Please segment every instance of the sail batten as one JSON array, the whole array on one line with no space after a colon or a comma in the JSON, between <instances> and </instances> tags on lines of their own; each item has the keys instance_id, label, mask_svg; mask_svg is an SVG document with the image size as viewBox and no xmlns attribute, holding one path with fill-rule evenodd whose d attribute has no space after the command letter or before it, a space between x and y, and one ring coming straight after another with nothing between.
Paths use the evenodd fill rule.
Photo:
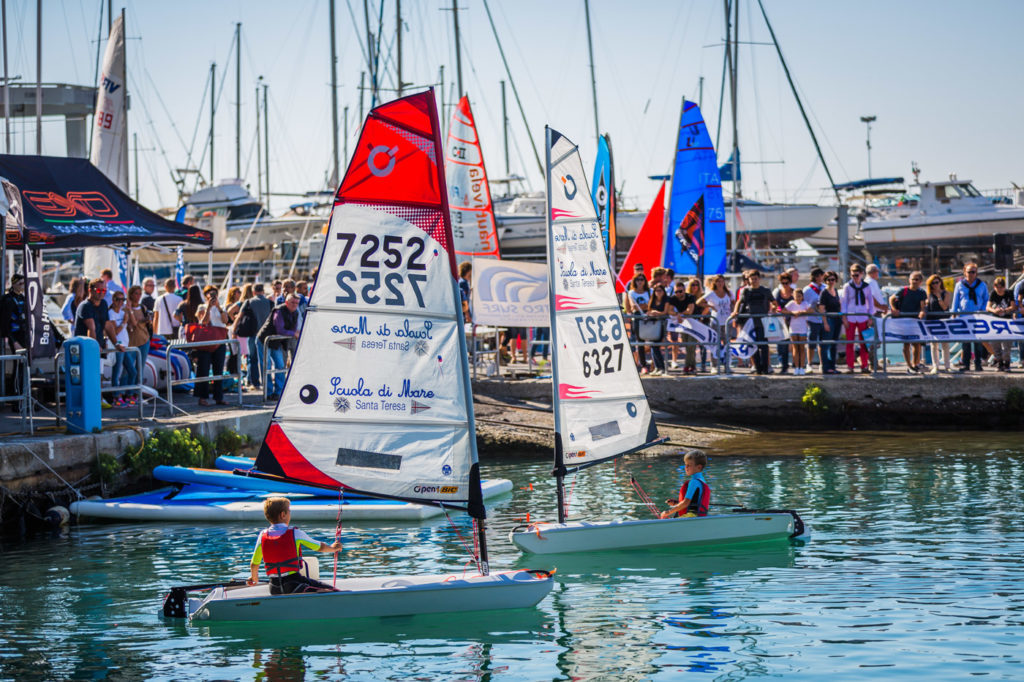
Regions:
<instances>
[{"instance_id":1,"label":"sail batten","mask_svg":"<svg viewBox=\"0 0 1024 682\"><path fill-rule=\"evenodd\" d=\"M548 130L548 230L547 241L551 305L550 309L553 357L553 397L557 440L562 446L556 450L556 468L572 469L611 459L657 439L656 427L630 349L629 340L615 294L615 275L611 272L596 209L576 145L556 131Z\"/></svg>"},{"instance_id":2,"label":"sail batten","mask_svg":"<svg viewBox=\"0 0 1024 682\"><path fill-rule=\"evenodd\" d=\"M474 256L500 258L500 251L491 195L481 147L468 97L463 96L453 111L445 147L446 177L449 205L455 244L454 251L461 256Z\"/></svg>"},{"instance_id":3,"label":"sail batten","mask_svg":"<svg viewBox=\"0 0 1024 682\"><path fill-rule=\"evenodd\" d=\"M257 460L257 469L291 479L356 490L374 496L468 509L479 518L483 517L465 342L444 176L436 107L432 90L388 103L371 110L335 200L316 283L288 378Z\"/></svg>"}]
</instances>

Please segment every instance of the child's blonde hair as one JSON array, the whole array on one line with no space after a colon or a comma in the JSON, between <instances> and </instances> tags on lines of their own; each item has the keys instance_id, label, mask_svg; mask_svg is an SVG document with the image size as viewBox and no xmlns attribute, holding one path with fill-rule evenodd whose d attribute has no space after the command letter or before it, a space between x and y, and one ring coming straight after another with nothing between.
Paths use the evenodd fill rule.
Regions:
<instances>
[{"instance_id":1,"label":"child's blonde hair","mask_svg":"<svg viewBox=\"0 0 1024 682\"><path fill-rule=\"evenodd\" d=\"M707 467L707 454L699 450L694 450L686 453L684 457L684 461L689 461L693 464L699 466L703 469Z\"/></svg>"},{"instance_id":2,"label":"child's blonde hair","mask_svg":"<svg viewBox=\"0 0 1024 682\"><path fill-rule=\"evenodd\" d=\"M290 499L283 497L270 497L265 500L263 506L264 515L270 524L278 523L284 513L290 509Z\"/></svg>"}]
</instances>

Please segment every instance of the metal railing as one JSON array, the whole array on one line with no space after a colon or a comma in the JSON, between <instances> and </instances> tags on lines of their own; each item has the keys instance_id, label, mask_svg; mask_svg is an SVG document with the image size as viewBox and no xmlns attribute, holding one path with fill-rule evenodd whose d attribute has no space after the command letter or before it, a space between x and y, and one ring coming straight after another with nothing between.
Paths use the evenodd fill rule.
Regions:
<instances>
[{"instance_id":1,"label":"metal railing","mask_svg":"<svg viewBox=\"0 0 1024 682\"><path fill-rule=\"evenodd\" d=\"M100 348L100 355L121 352L132 352L135 356L135 365L137 369L137 383L129 385L101 387L99 393L128 392L135 391L138 410L138 420L143 420L143 388L144 382L141 351L136 347L129 346L123 351L118 351L114 348ZM66 396L66 392L61 391L61 381L64 373L63 362L64 351L62 347L55 355L55 398L56 408L55 412L56 426L60 426L62 419L62 410L63 406L61 398ZM100 370L102 384L102 366Z\"/></svg>"},{"instance_id":2,"label":"metal railing","mask_svg":"<svg viewBox=\"0 0 1024 682\"><path fill-rule=\"evenodd\" d=\"M236 380L238 388L238 406L243 405L243 393L241 383L241 364L239 363L237 372L233 374L210 375L203 377L197 376L181 379L173 379L173 351L206 348L213 346L222 346L237 353L239 345L238 339L229 339L215 341L179 342L172 341L168 344L165 355L166 369L167 373L166 388L169 413L172 417L175 409L184 413L183 409L174 405L173 398L173 387L179 385L222 381L232 378Z\"/></svg>"},{"instance_id":3,"label":"metal railing","mask_svg":"<svg viewBox=\"0 0 1024 682\"><path fill-rule=\"evenodd\" d=\"M276 369L270 369L270 351L269 346L271 341L275 341L297 339L297 337L281 335L271 335L266 338L263 343L263 363L261 367L262 372L263 390L263 396L265 400L272 394L276 393L276 383L274 391L268 393L271 378L281 374L287 375L288 371L288 365L287 358L285 358L284 367ZM283 347L282 352L284 353L287 349Z\"/></svg>"},{"instance_id":4,"label":"metal railing","mask_svg":"<svg viewBox=\"0 0 1024 682\"><path fill-rule=\"evenodd\" d=\"M883 358L887 357L887 346L905 346L909 344L919 344L923 346L922 357L926 348L931 347L933 365L937 367L938 359L934 357L937 347L944 344L951 346L958 344L962 347L966 344L980 344L988 347L994 343L1011 343L1011 349L1022 342L1016 339L980 339L973 335L969 336L952 334L935 339L909 340L904 341L888 340L885 331L886 325L897 319L921 319L915 315L901 316L888 313L878 318L878 338L877 342L882 349ZM967 312L927 312L923 321L955 318L966 315L982 315L998 317L984 310ZM883 362L881 372L887 376L888 362ZM1024 362L1024 352L1022 352L1019 359ZM947 353L957 354L950 348ZM1019 345L1018 349L1024 351Z\"/></svg>"},{"instance_id":5,"label":"metal railing","mask_svg":"<svg viewBox=\"0 0 1024 682\"><path fill-rule=\"evenodd\" d=\"M21 419L21 431L25 432L25 425L27 420L29 436L34 434L34 422L33 403L31 395L31 388L30 367L27 354L23 352L12 354L0 355L0 381L4 382L0 390L0 403L15 402L21 403L20 411ZM16 395L6 395L6 364L9 360L16 364L15 371L16 375L20 365L21 391Z\"/></svg>"}]
</instances>

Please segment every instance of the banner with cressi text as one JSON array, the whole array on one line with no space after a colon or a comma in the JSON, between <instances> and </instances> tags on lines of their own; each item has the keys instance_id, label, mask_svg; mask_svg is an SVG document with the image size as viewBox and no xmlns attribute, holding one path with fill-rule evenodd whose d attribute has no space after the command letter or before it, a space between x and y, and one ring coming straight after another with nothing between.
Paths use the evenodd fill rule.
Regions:
<instances>
[{"instance_id":1,"label":"banner with cressi text","mask_svg":"<svg viewBox=\"0 0 1024 682\"><path fill-rule=\"evenodd\" d=\"M482 258L473 258L472 316L475 323L505 327L547 327L550 323L549 315L547 266L542 263L531 263Z\"/></svg>"},{"instance_id":2,"label":"banner with cressi text","mask_svg":"<svg viewBox=\"0 0 1024 682\"><path fill-rule=\"evenodd\" d=\"M1006 318L988 314L968 314L953 318L934 319L904 318L888 318L884 320L884 341L889 342L934 342L957 341L969 342L982 341L1024 341L1024 318L1020 319Z\"/></svg>"}]
</instances>

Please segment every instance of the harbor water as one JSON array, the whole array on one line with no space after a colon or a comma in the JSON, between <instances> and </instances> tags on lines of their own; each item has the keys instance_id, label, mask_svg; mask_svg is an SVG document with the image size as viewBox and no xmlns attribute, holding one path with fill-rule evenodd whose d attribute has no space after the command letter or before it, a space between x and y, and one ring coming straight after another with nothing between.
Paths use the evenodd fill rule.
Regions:
<instances>
[{"instance_id":1,"label":"harbor water","mask_svg":"<svg viewBox=\"0 0 1024 682\"><path fill-rule=\"evenodd\" d=\"M555 590L533 610L321 623L186 625L157 615L168 587L245 576L258 526L163 524L81 524L56 534L0 544L4 568L0 576L0 678L5 679L444 679L676 679L688 672L729 680L768 676L790 679L1024 678L1024 453L1019 434L961 433L763 435L727 443L712 455L707 474L717 503L796 509L811 527L811 539L687 550L523 557L507 542L508 531L520 522L554 517L554 492L549 461L510 457L485 460L485 476L511 478L515 491L495 505L488 523L492 568L557 566ZM341 524L345 550L336 566L338 576L464 570L468 565L469 519L459 516L416 525ZM683 478L681 457L628 457L566 479L573 519L650 515L628 484L631 472L657 502L675 494ZM326 541L335 535L332 523L304 528ZM330 582L335 562L323 557L320 577Z\"/></svg>"}]
</instances>

